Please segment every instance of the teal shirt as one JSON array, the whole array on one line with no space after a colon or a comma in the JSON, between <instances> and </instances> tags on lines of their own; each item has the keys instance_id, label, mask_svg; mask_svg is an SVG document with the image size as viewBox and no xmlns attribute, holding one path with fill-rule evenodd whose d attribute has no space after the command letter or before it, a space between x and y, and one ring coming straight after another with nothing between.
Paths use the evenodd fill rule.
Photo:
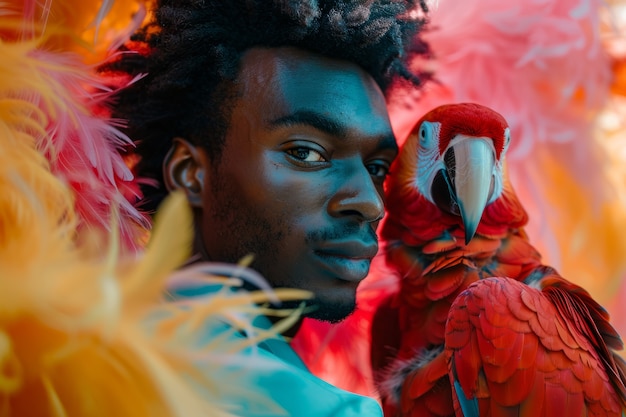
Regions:
<instances>
[{"instance_id":1,"label":"teal shirt","mask_svg":"<svg viewBox=\"0 0 626 417\"><path fill-rule=\"evenodd\" d=\"M228 360L219 366L223 371L223 382L216 388L220 403L225 405L227 411L239 416L253 417L274 416L322 417L327 416L340 417L365 416L382 417L382 411L378 403L374 399L345 391L333 386L313 375L286 341L279 337L246 346L239 360ZM211 317L203 325L201 343L205 343L217 337L227 335L228 342L245 342L248 337L246 332L234 331L232 326L220 318ZM213 296L225 287L214 284L203 284L203 285L176 291L174 298L198 297ZM254 320L254 325L267 330L270 326L269 319L258 315Z\"/></svg>"}]
</instances>

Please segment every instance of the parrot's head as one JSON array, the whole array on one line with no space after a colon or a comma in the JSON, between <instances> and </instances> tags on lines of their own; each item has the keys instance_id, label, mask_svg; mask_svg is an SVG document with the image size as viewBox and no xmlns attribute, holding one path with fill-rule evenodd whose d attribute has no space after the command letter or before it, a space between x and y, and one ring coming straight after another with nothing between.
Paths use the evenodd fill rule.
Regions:
<instances>
[{"instance_id":1,"label":"parrot's head","mask_svg":"<svg viewBox=\"0 0 626 417\"><path fill-rule=\"evenodd\" d=\"M459 103L440 106L425 114L414 127L403 149L403 153L408 152L413 155L400 155L406 161L407 157L415 168L413 180L413 185L424 198L444 212L461 217L465 232L465 243L469 243L477 229L485 207L497 199L503 193L503 162L510 140L510 130L506 121L501 115L487 107L472 103Z\"/></svg>"}]
</instances>

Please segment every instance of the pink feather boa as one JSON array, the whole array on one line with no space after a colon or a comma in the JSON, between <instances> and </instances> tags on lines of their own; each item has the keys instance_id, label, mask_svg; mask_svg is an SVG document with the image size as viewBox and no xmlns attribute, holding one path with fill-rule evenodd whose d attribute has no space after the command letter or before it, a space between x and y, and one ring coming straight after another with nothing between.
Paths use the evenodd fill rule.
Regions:
<instances>
[{"instance_id":1,"label":"pink feather boa","mask_svg":"<svg viewBox=\"0 0 626 417\"><path fill-rule=\"evenodd\" d=\"M87 63L103 59L105 44L119 41L119 36L107 37L90 45L85 44L87 29L98 32L90 22L100 25L104 16L91 14L100 10L106 12L111 8L111 0L104 1L100 6L88 2L58 1L41 3L31 0L9 2L0 9L0 19L5 59L10 70L4 72L3 86L5 90L0 92L4 97L28 101L38 108L45 119L45 134L39 134L35 146L48 160L51 172L71 187L79 220L77 239L82 239L84 231L95 229L107 235L113 226L119 228L124 253L131 254L144 247L150 225L149 218L134 207L140 196L139 187L123 154L132 146L132 141L118 130L119 122L110 118L108 108L112 90L108 86L109 80L97 74L96 65ZM129 26L136 26L138 18L129 17ZM123 33L127 35L132 30L126 27ZM137 17L146 15L138 12Z\"/></svg>"}]
</instances>

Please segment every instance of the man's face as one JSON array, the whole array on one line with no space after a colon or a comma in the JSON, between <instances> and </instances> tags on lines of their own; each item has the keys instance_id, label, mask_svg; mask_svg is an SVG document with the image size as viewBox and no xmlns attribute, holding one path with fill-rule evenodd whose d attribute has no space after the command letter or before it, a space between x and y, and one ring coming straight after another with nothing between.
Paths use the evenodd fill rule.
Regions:
<instances>
[{"instance_id":1,"label":"man's face","mask_svg":"<svg viewBox=\"0 0 626 417\"><path fill-rule=\"evenodd\" d=\"M237 84L238 93L221 156L206 173L203 189L201 231L206 255L211 261L236 262L249 253L255 256L252 267L261 273L274 288L287 287L312 291L317 309L309 316L332 321L342 320L354 310L357 284L367 275L371 260L377 251L376 225L383 214L382 184L397 149L390 125L383 95L371 77L354 64L329 59L291 48L251 49L244 56Z\"/></svg>"}]
</instances>

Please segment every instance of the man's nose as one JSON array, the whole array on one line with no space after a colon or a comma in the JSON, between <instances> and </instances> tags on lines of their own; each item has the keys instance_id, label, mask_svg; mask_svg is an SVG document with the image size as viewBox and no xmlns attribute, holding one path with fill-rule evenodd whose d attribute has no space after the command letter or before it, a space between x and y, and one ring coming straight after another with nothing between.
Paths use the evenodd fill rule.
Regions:
<instances>
[{"instance_id":1,"label":"man's nose","mask_svg":"<svg viewBox=\"0 0 626 417\"><path fill-rule=\"evenodd\" d=\"M329 206L329 212L333 217L353 216L367 222L374 222L380 220L384 214L384 205L383 200L366 167L361 163L354 165L359 165L346 170L344 178L339 178L340 184L337 191L331 199Z\"/></svg>"}]
</instances>

